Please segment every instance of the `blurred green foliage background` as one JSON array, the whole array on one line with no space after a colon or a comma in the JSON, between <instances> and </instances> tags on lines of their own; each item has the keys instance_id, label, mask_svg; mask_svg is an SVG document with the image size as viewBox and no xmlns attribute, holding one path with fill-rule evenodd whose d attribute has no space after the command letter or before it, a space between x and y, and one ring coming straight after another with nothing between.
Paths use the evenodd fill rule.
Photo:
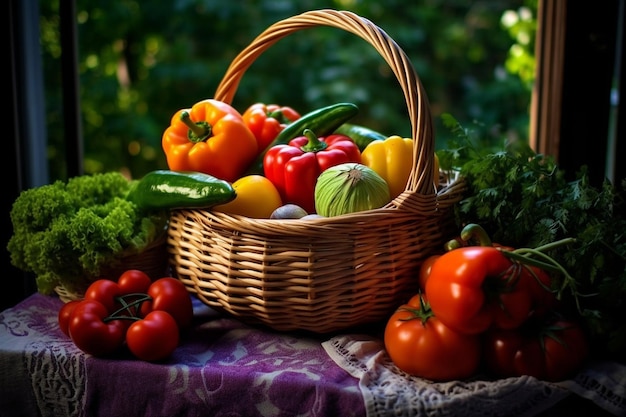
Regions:
<instances>
[{"instance_id":1,"label":"blurred green foliage background","mask_svg":"<svg viewBox=\"0 0 626 417\"><path fill-rule=\"evenodd\" d=\"M118 170L138 178L150 170L167 168L161 145L161 136L176 111L212 96L230 62L257 35L276 21L309 10L328 8L349 10L369 19L389 34L409 56L427 92L436 128L436 147L444 147L450 134L440 121L441 113L450 113L463 125L475 122L484 146L512 138L527 140L529 111L534 73L534 46L537 0L422 0L413 2L364 0L245 0L234 2L211 0L174 0L167 2L151 2L144 0L76 0L85 173ZM359 105L360 113L355 122L387 134L410 135L410 126L402 91L388 66L371 46L358 37L334 28L316 27L291 34L274 45L257 59L245 75L232 104L241 112L255 102L274 103L293 107L303 113L335 102L348 101ZM41 43L45 74L49 175L52 180L66 178L61 77L61 60L58 1L41 0Z\"/></svg>"}]
</instances>

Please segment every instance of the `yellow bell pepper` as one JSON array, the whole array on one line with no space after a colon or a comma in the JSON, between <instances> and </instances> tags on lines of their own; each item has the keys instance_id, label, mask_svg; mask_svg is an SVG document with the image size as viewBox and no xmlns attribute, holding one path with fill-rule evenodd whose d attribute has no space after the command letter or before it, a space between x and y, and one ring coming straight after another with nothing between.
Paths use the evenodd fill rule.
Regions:
<instances>
[{"instance_id":1,"label":"yellow bell pepper","mask_svg":"<svg viewBox=\"0 0 626 417\"><path fill-rule=\"evenodd\" d=\"M375 171L385 179L389 186L392 199L396 197L405 190L411 170L413 166L413 143L412 139L393 135L384 140L376 140L368 144L361 154L362 163ZM439 181L439 165L437 156L434 155L434 184L437 188Z\"/></svg>"}]
</instances>

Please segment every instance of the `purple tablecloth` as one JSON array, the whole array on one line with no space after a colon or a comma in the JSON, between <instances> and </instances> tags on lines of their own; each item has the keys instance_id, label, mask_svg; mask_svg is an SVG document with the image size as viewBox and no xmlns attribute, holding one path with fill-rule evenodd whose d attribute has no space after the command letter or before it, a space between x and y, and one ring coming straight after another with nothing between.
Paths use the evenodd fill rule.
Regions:
<instances>
[{"instance_id":1,"label":"purple tablecloth","mask_svg":"<svg viewBox=\"0 0 626 417\"><path fill-rule=\"evenodd\" d=\"M194 306L196 324L190 334L186 335L170 360L156 365L131 358L99 359L82 353L60 330L57 321L57 314L62 303L57 297L35 294L13 308L0 312L0 415L9 416L232 416L365 416L364 401L358 386L358 380L339 367L326 353L319 340L271 332L249 327L235 320L219 316L196 300Z\"/></svg>"},{"instance_id":2,"label":"purple tablecloth","mask_svg":"<svg viewBox=\"0 0 626 417\"><path fill-rule=\"evenodd\" d=\"M35 294L16 306L0 313L0 417L27 416L125 416L168 416L257 416L280 417L292 416L391 417L437 416L446 417L490 416L498 417L562 416L572 414L556 408L562 400L573 397L587 399L597 406L592 415L626 416L626 366L600 360L592 361L575 378L557 383L549 383L528 377L493 380L477 376L468 380L437 383L406 375L395 367L388 357L380 338L369 334L340 334L333 337L304 337L247 326L232 318L218 314L194 298L194 327L167 362L156 364L133 359L130 355L113 359L98 359L82 353L59 329L57 315L62 303L57 297Z\"/></svg>"}]
</instances>

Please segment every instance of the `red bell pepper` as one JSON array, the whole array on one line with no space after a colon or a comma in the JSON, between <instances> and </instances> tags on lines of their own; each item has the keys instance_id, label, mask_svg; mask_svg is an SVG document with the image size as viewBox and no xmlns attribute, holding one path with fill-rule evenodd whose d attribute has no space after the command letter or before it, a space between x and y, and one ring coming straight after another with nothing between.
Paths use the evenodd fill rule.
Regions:
<instances>
[{"instance_id":1,"label":"red bell pepper","mask_svg":"<svg viewBox=\"0 0 626 417\"><path fill-rule=\"evenodd\" d=\"M283 203L290 203L298 205L310 213L315 212L314 195L315 184L319 175L328 168L343 163L352 162L361 163L361 157L359 148L348 136L336 134L318 138L311 130L306 129L303 136L294 138L286 145L277 145L269 149L264 158L263 164L265 176L274 184L281 195Z\"/></svg>"},{"instance_id":2,"label":"red bell pepper","mask_svg":"<svg viewBox=\"0 0 626 417\"><path fill-rule=\"evenodd\" d=\"M288 124L300 118L300 114L297 111L290 107L273 104L255 103L246 109L242 116L245 123L254 135L257 141L259 152L264 151L282 130Z\"/></svg>"}]
</instances>

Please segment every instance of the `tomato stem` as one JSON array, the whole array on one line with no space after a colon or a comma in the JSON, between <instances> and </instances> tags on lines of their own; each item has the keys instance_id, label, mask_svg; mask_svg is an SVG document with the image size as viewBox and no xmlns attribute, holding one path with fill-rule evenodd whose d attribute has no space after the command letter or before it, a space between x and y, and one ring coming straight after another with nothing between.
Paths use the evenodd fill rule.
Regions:
<instances>
[{"instance_id":1,"label":"tomato stem","mask_svg":"<svg viewBox=\"0 0 626 417\"><path fill-rule=\"evenodd\" d=\"M410 312L412 316L404 318L398 320L404 321L408 321L412 320L419 319L423 326L431 317L435 316L431 309L429 303L425 301L423 296L419 296L420 303L420 307L416 308L406 305L399 308L399 310Z\"/></svg>"},{"instance_id":2,"label":"tomato stem","mask_svg":"<svg viewBox=\"0 0 626 417\"><path fill-rule=\"evenodd\" d=\"M152 300L152 297L144 293L129 293L115 298L122 306L110 314L103 320L105 323L114 320L130 320L137 321L142 319L138 314L138 312L142 303ZM133 301L130 302L126 301L129 299ZM125 312L128 314L121 314Z\"/></svg>"},{"instance_id":3,"label":"tomato stem","mask_svg":"<svg viewBox=\"0 0 626 417\"><path fill-rule=\"evenodd\" d=\"M561 274L564 278L560 288L557 292L557 298L561 298L563 291L569 287L573 295L578 310L580 311L580 304L578 296L580 296L576 288L576 281L562 265L557 260L545 253L547 251L565 245L573 243L577 240L573 238L566 238L534 248L520 248L513 250L500 249L503 255L514 261L526 265L537 267L547 271ZM532 258L532 255L541 259Z\"/></svg>"}]
</instances>

